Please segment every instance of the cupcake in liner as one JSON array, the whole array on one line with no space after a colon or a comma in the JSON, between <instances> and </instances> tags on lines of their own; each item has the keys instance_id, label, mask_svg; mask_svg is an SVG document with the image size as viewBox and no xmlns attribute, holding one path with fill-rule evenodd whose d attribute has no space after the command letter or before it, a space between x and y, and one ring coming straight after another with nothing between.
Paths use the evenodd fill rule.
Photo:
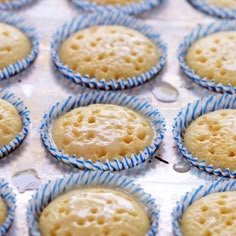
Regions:
<instances>
[{"instance_id":1,"label":"cupcake in liner","mask_svg":"<svg viewBox=\"0 0 236 236\"><path fill-rule=\"evenodd\" d=\"M105 11L112 12L117 12L115 11L121 12L127 14L139 14L152 9L158 6L163 0L152 0L142 1L138 3L131 3L124 5L114 5L112 4L108 5L92 3L91 1L87 0L71 0L74 4L80 8L88 11L101 12Z\"/></svg>"},{"instance_id":2,"label":"cupcake in liner","mask_svg":"<svg viewBox=\"0 0 236 236\"><path fill-rule=\"evenodd\" d=\"M0 224L0 234L1 236L6 235L13 222L15 214L16 204L15 194L13 194L12 190L8 185L8 184L4 179L0 179L0 195L7 207L8 213L6 220L1 226Z\"/></svg>"},{"instance_id":3,"label":"cupcake in liner","mask_svg":"<svg viewBox=\"0 0 236 236\"><path fill-rule=\"evenodd\" d=\"M198 27L185 37L183 41L180 45L178 51L178 57L179 63L181 68L188 77L194 82L205 88L218 92L235 93L236 91L236 87L234 87L230 84L226 85L222 85L221 83L216 84L214 80L209 81L205 78L202 78L191 69L187 64L185 58L187 53L189 49L193 44L195 42L204 37L214 33L225 31L234 31L236 30L236 26L235 22L231 21L220 21L222 22L213 23L203 26L204 25L199 25Z\"/></svg>"},{"instance_id":4,"label":"cupcake in liner","mask_svg":"<svg viewBox=\"0 0 236 236\"><path fill-rule=\"evenodd\" d=\"M204 0L188 0L195 8L203 12L216 17L228 19L235 19L236 17L236 9L225 8L216 6L208 3L204 2Z\"/></svg>"},{"instance_id":5,"label":"cupcake in liner","mask_svg":"<svg viewBox=\"0 0 236 236\"><path fill-rule=\"evenodd\" d=\"M134 87L143 84L154 77L164 66L166 62L167 52L167 46L162 40L159 33L158 33L151 27L141 21L129 16L128 16L118 12L114 13L100 13L94 14L84 15L80 17L76 18L69 22L64 24L63 27L54 34L51 43L51 55L54 63L59 72L61 73L68 79L79 85L86 86L90 88L106 90L122 90ZM157 64L148 71L138 76L134 76L125 80L122 79L116 80L112 78L108 81L103 80L99 80L94 77L92 79L87 75L83 76L79 73L75 74L68 66L64 65L60 59L58 53L61 43L65 41L69 36L78 31L85 28L88 28L96 25L119 25L128 27L137 31L143 34L153 42L159 48L160 52L160 58Z\"/></svg>"},{"instance_id":6,"label":"cupcake in liner","mask_svg":"<svg viewBox=\"0 0 236 236\"><path fill-rule=\"evenodd\" d=\"M211 174L218 176L222 176L226 177L235 178L236 176L236 170L232 170L228 168L224 170L220 167L216 169L211 165L207 165L205 161L201 161L197 158L192 155L192 153L187 150L184 144L183 138L186 130L191 123L193 121L199 117L210 112L222 109L236 109L236 95L225 94L223 95L218 95L206 97L189 104L179 112L175 119L173 127L173 135L178 149L183 157L193 165L197 167L201 170L203 170Z\"/></svg>"},{"instance_id":7,"label":"cupcake in liner","mask_svg":"<svg viewBox=\"0 0 236 236\"><path fill-rule=\"evenodd\" d=\"M34 1L36 0L13 0L11 1L7 1L3 3L0 3L0 10L16 9L20 8L33 2Z\"/></svg>"},{"instance_id":8,"label":"cupcake in liner","mask_svg":"<svg viewBox=\"0 0 236 236\"><path fill-rule=\"evenodd\" d=\"M19 29L20 30L30 39L32 46L30 54L25 58L22 60L18 61L15 63L5 67L1 70L0 71L0 81L4 79L6 79L19 73L29 67L37 57L39 49L39 43L38 36L35 29L33 27L29 26L27 22L23 19L16 16L12 14L6 13L1 13L0 16L0 22L8 24L13 26Z\"/></svg>"},{"instance_id":9,"label":"cupcake in liner","mask_svg":"<svg viewBox=\"0 0 236 236\"><path fill-rule=\"evenodd\" d=\"M155 236L158 228L159 214L159 210L156 205L155 201L149 194L145 193L143 189L131 179L125 176L108 172L91 172L89 171L85 172L81 172L77 174L66 175L62 178L55 181L50 181L39 189L35 193L29 203L27 210L27 219L30 235L35 236L41 236L39 229L38 222L40 215L45 207L52 201L56 198L62 194L71 190L79 188L96 187L102 187L114 189L118 190L122 190L133 196L142 203L147 208L147 212L150 218L151 224L150 229L146 236Z\"/></svg>"},{"instance_id":10,"label":"cupcake in liner","mask_svg":"<svg viewBox=\"0 0 236 236\"><path fill-rule=\"evenodd\" d=\"M190 206L196 201L204 197L213 193L231 191L236 191L236 181L232 180L219 180L212 183L207 184L204 186L202 185L198 188L186 193L184 197L182 197L180 201L176 203L176 205L172 212L172 223L173 231L175 236L183 236L183 235L180 228L180 221L186 209Z\"/></svg>"},{"instance_id":11,"label":"cupcake in liner","mask_svg":"<svg viewBox=\"0 0 236 236\"><path fill-rule=\"evenodd\" d=\"M149 103L140 101L137 97L130 96L123 94L111 92L95 92L83 94L77 97L70 96L65 101L56 103L50 110L49 112L45 114L42 120L40 130L41 137L43 141L45 146L52 155L58 160L73 167L81 169L92 170L117 171L134 167L144 162L153 155L153 154L159 146L163 139L166 130L165 125L165 121L162 117L158 110L152 107ZM113 161L107 159L105 163L100 160L96 162L92 162L91 160L86 160L82 157L70 156L62 151L58 150L51 137L50 130L51 124L52 126L52 121L69 111L77 107L86 106L90 104L114 104L126 107L138 112L150 121L153 127L154 131L154 137L150 146L146 147L144 151L142 151L138 154L132 154L130 158L123 156L122 161L117 158Z\"/></svg>"},{"instance_id":12,"label":"cupcake in liner","mask_svg":"<svg viewBox=\"0 0 236 236\"><path fill-rule=\"evenodd\" d=\"M25 105L23 101L19 98L15 97L16 96L12 93L8 91L4 90L0 90L0 98L10 103L16 108L20 115L22 120L22 126L23 126L22 130L9 144L5 145L1 148L0 149L0 159L1 159L8 155L12 152L22 143L26 136L28 132L30 123L31 123L29 115L30 113L28 109Z\"/></svg>"}]
</instances>

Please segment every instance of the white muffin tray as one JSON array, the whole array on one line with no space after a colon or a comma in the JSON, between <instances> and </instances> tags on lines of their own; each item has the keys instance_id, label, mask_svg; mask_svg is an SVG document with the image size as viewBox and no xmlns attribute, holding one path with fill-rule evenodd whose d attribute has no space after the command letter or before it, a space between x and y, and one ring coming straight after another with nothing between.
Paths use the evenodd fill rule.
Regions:
<instances>
[{"instance_id":1,"label":"white muffin tray","mask_svg":"<svg viewBox=\"0 0 236 236\"><path fill-rule=\"evenodd\" d=\"M166 120L167 130L163 143L156 154L170 164L166 164L154 158L151 163L147 162L141 166L120 172L136 179L142 186L146 192L151 193L156 199L160 207L160 221L158 235L163 236L172 236L171 213L176 202L188 191L216 178L209 175L192 167L188 173L178 173L173 169L173 165L182 159L177 155L172 133L172 127L175 117L181 108L185 106L187 102L191 102L203 96L214 93L197 85L193 85L179 69L177 57L177 49L184 36L199 24L206 24L217 19L208 16L196 10L186 1L165 0L158 8L139 16L143 20L161 33L163 39L168 45L168 62L164 70L154 79L139 87L124 91L128 94L137 96L149 102L155 107L157 107ZM17 209L14 223L8 235L13 236L17 235L28 236L28 229L25 215L27 203L34 191L26 191L22 193L15 186L16 181L12 177L15 173L27 170L31 173L37 172L41 180L41 184L45 183L50 179L61 177L64 173L78 172L78 169L72 169L56 161L47 151L40 140L39 129L41 120L44 113L50 109L52 105L65 99L69 96L91 91L62 78L56 73L50 57L50 42L52 34L66 21L70 20L74 16L82 14L69 0L39 0L30 6L14 11L18 16L23 17L36 28L41 38L39 55L34 64L26 71L14 77L0 83L0 87L8 89L23 100L31 112L31 119L32 123L27 137L23 144L6 159L1 160L0 167L0 177L4 177L10 184L17 196ZM176 102L166 103L156 100L156 95L163 99L174 99L176 95L169 94L169 85L173 86L180 93ZM32 187L38 180L30 176L29 183Z\"/></svg>"}]
</instances>

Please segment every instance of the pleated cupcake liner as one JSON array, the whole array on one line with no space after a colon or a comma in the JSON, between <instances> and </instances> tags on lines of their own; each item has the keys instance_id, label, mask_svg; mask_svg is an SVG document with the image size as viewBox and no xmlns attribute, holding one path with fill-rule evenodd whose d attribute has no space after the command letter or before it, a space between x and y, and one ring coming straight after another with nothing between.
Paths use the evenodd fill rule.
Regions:
<instances>
[{"instance_id":1,"label":"pleated cupcake liner","mask_svg":"<svg viewBox=\"0 0 236 236\"><path fill-rule=\"evenodd\" d=\"M37 1L35 0L12 0L14 1L9 1L4 3L0 3L0 10L18 9L33 2L33 1Z\"/></svg>"},{"instance_id":2,"label":"pleated cupcake liner","mask_svg":"<svg viewBox=\"0 0 236 236\"><path fill-rule=\"evenodd\" d=\"M10 143L3 146L0 150L0 159L1 159L8 155L16 149L23 141L28 133L30 122L31 124L30 117L30 112L21 99L16 97L14 94L6 90L2 89L1 91L0 89L0 98L10 103L16 108L18 112L21 117L22 121L22 126L23 126L22 130Z\"/></svg>"},{"instance_id":3,"label":"pleated cupcake liner","mask_svg":"<svg viewBox=\"0 0 236 236\"><path fill-rule=\"evenodd\" d=\"M191 123L193 121L199 117L205 114L221 109L236 109L236 95L225 94L223 95L218 95L206 97L189 104L179 112L175 119L173 127L173 134L176 145L182 156L193 165L197 167L202 170L214 175L232 178L236 178L236 170L232 170L228 168L223 171L221 167L215 168L211 165L207 165L205 161L200 161L198 158L193 156L192 153L187 150L184 144L183 138L186 130Z\"/></svg>"},{"instance_id":4,"label":"pleated cupcake liner","mask_svg":"<svg viewBox=\"0 0 236 236\"><path fill-rule=\"evenodd\" d=\"M189 49L193 44L194 43L200 39L211 34L224 31L236 31L236 25L235 21L223 21L219 22L215 22L207 25L200 25L194 30L184 38L183 42L180 45L178 51L178 57L179 63L181 68L188 77L194 82L205 88L210 89L208 90L224 93L236 93L236 87L234 87L230 84L226 85L220 84L222 83L217 83L213 80L210 81L205 78L200 77L200 76L193 71L187 64L185 58L187 53Z\"/></svg>"},{"instance_id":5,"label":"pleated cupcake liner","mask_svg":"<svg viewBox=\"0 0 236 236\"><path fill-rule=\"evenodd\" d=\"M37 57L39 49L39 38L37 33L36 32L35 28L29 26L27 22L23 19L11 13L12 14L9 13L1 12L0 17L0 22L8 24L13 26L17 28L27 35L26 36L30 39L32 46L32 48L30 54L25 58L16 62L16 63L10 65L5 67L1 70L0 71L0 81L4 79L6 79L15 75L19 73L29 67Z\"/></svg>"},{"instance_id":6,"label":"pleated cupcake liner","mask_svg":"<svg viewBox=\"0 0 236 236\"><path fill-rule=\"evenodd\" d=\"M196 9L201 11L212 16L213 16L226 19L236 19L236 9L225 8L213 5L214 4L207 3L203 1L205 0L188 0L189 3L193 5Z\"/></svg>"},{"instance_id":7,"label":"pleated cupcake liner","mask_svg":"<svg viewBox=\"0 0 236 236\"><path fill-rule=\"evenodd\" d=\"M95 89L110 90L122 90L138 86L143 84L154 77L163 68L166 63L167 53L167 48L166 44L162 40L160 34L155 31L152 27L142 22L142 21L118 12L113 13L105 12L104 13L90 14L85 14L79 17L74 18L69 22L64 24L62 28L57 31L53 36L51 42L51 53L52 59L58 71L64 75L68 79L79 85ZM148 71L144 73L139 76L134 76L130 78L116 80L112 77L110 81L102 80L97 80L96 77L91 78L87 75L84 76L79 73L74 73L72 69L62 63L59 57L58 52L61 44L72 34L82 29L91 27L96 25L120 25L128 27L138 31L142 33L148 37L159 48L160 52L160 58L157 64Z\"/></svg>"},{"instance_id":8,"label":"pleated cupcake liner","mask_svg":"<svg viewBox=\"0 0 236 236\"><path fill-rule=\"evenodd\" d=\"M64 193L74 189L78 189L92 187L102 187L114 189L123 191L133 196L138 200L146 207L151 223L149 231L145 236L155 236L158 229L159 219L159 210L156 204L155 199L152 198L151 195L144 192L140 185L135 183L134 180L116 173L104 172L99 172L82 171L77 174L66 175L62 178L58 179L54 181L50 181L39 189L36 192L32 197L27 208L27 219L30 235L35 236L39 236L41 235L39 230L38 221L41 214L44 208L52 201L56 198Z\"/></svg>"},{"instance_id":9,"label":"pleated cupcake liner","mask_svg":"<svg viewBox=\"0 0 236 236\"><path fill-rule=\"evenodd\" d=\"M0 179L0 196L6 204L8 212L7 217L5 221L1 226L0 224L0 236L2 236L6 235L12 224L14 220L16 205L15 193L14 195L12 191L12 190L9 186L9 185L4 179Z\"/></svg>"},{"instance_id":10,"label":"pleated cupcake liner","mask_svg":"<svg viewBox=\"0 0 236 236\"><path fill-rule=\"evenodd\" d=\"M49 112L45 113L41 123L40 131L41 137L47 150L58 160L73 167L81 169L90 170L118 171L134 167L144 162L151 157L162 141L166 130L165 125L165 121L157 109L152 107L148 102L144 102L133 96L129 96L125 94L110 92L98 92L94 91L92 92L83 94L79 96L75 97L70 96L66 100L62 102L58 102L51 108ZM107 159L105 163L100 160L96 162L92 162L90 159L86 160L82 157L76 157L76 155L70 156L57 148L52 139L50 129L52 125L52 121L56 119L67 112L77 107L86 106L90 104L114 104L126 107L131 109L137 112L142 115L150 121L153 127L154 134L154 138L150 146L146 147L144 151L142 151L138 154L132 154L130 158L124 156L122 160L119 160L117 157L113 162Z\"/></svg>"},{"instance_id":11,"label":"pleated cupcake liner","mask_svg":"<svg viewBox=\"0 0 236 236\"><path fill-rule=\"evenodd\" d=\"M124 5L111 5L113 4L108 5L92 3L91 1L87 0L71 0L76 6L87 11L96 12L107 12L105 11L112 12L120 12L125 14L134 15L143 13L154 8L159 7L157 6L163 2L163 0L148 0L142 1L138 3L131 3Z\"/></svg>"},{"instance_id":12,"label":"pleated cupcake liner","mask_svg":"<svg viewBox=\"0 0 236 236\"><path fill-rule=\"evenodd\" d=\"M182 218L183 214L189 206L190 206L196 201L208 195L219 192L234 191L236 191L236 181L232 180L219 180L212 183L209 183L205 185L202 185L198 188L186 193L176 205L172 212L172 224L173 232L175 236L183 236L180 226L180 221Z\"/></svg>"}]
</instances>

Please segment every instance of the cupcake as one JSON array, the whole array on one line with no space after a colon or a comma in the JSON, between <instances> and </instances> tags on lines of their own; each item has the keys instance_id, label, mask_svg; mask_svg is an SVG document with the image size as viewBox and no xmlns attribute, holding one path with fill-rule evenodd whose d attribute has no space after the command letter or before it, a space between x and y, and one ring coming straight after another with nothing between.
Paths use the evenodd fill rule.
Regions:
<instances>
[{"instance_id":1,"label":"cupcake","mask_svg":"<svg viewBox=\"0 0 236 236\"><path fill-rule=\"evenodd\" d=\"M184 213L182 218L180 222L180 226L184 236L217 235L222 235L222 233L225 235L236 235L236 230L235 215L234 213L236 209L236 192L222 192L220 193L214 193L206 196L196 201L189 207L187 209Z\"/></svg>"},{"instance_id":2,"label":"cupcake","mask_svg":"<svg viewBox=\"0 0 236 236\"><path fill-rule=\"evenodd\" d=\"M38 53L38 42L37 35L34 29L25 24L25 22L21 19L19 19L14 16L3 13L0 17L0 80L10 77L20 72L28 67L35 59Z\"/></svg>"},{"instance_id":3,"label":"cupcake","mask_svg":"<svg viewBox=\"0 0 236 236\"><path fill-rule=\"evenodd\" d=\"M60 235L92 235L95 231L97 235L128 235L143 236L148 233L150 226L150 220L142 204L131 195L124 192L107 188L83 188L70 191L54 199L42 212L39 218L39 227L42 236L47 236L53 233Z\"/></svg>"},{"instance_id":4,"label":"cupcake","mask_svg":"<svg viewBox=\"0 0 236 236\"><path fill-rule=\"evenodd\" d=\"M30 53L31 49L31 43L28 37L21 31L15 27L4 23L0 23L0 70L3 70L5 66L6 67L12 64L14 64L18 61L23 60Z\"/></svg>"},{"instance_id":5,"label":"cupcake","mask_svg":"<svg viewBox=\"0 0 236 236\"><path fill-rule=\"evenodd\" d=\"M236 9L236 4L233 0L225 1L220 0L222 1L216 0L204 0L204 2L205 2L212 5L219 7L231 9Z\"/></svg>"},{"instance_id":6,"label":"cupcake","mask_svg":"<svg viewBox=\"0 0 236 236\"><path fill-rule=\"evenodd\" d=\"M141 22L130 17L117 13L112 14L108 13L102 15L98 13L85 18L83 17L73 20L73 24L68 24L66 27L67 36L58 31L53 38L52 47L52 52L53 60L59 71L74 82L79 84L88 86L92 88L118 90L133 87L142 84L156 75L165 64L165 53L166 49L164 45L160 40L160 36L149 27L145 25ZM65 32L64 26L62 31Z\"/></svg>"},{"instance_id":7,"label":"cupcake","mask_svg":"<svg viewBox=\"0 0 236 236\"><path fill-rule=\"evenodd\" d=\"M201 11L210 15L215 16L221 18L231 19L235 19L236 17L236 5L235 1L231 0L226 0L228 1L222 0L188 0L192 5Z\"/></svg>"},{"instance_id":8,"label":"cupcake","mask_svg":"<svg viewBox=\"0 0 236 236\"><path fill-rule=\"evenodd\" d=\"M181 153L184 157L194 165L210 173L217 175L221 175L234 178L236 175L236 124L235 120L236 110L236 99L234 95L223 95L219 96L214 96L206 97L191 104L182 110L175 119L175 123L173 128L174 138Z\"/></svg>"},{"instance_id":9,"label":"cupcake","mask_svg":"<svg viewBox=\"0 0 236 236\"><path fill-rule=\"evenodd\" d=\"M209 184L205 186L201 186L197 189L191 192L186 194L177 205L173 211L172 215L174 235L179 236L201 236L212 235L216 236L225 235L235 235L236 232L235 229L236 220L235 215L236 204L235 181L216 181L216 182Z\"/></svg>"},{"instance_id":10,"label":"cupcake","mask_svg":"<svg viewBox=\"0 0 236 236\"><path fill-rule=\"evenodd\" d=\"M232 170L236 170L236 124L235 120L236 114L236 109L221 109L211 112L207 113L199 117L190 124L187 128L184 135L184 142L185 146L189 152L191 152L193 156L198 157L199 161L205 160L206 165L212 165L216 170L219 166L224 170L228 168Z\"/></svg>"},{"instance_id":11,"label":"cupcake","mask_svg":"<svg viewBox=\"0 0 236 236\"><path fill-rule=\"evenodd\" d=\"M15 97L12 93L2 90L0 93L0 158L2 158L9 154L19 146L23 141L28 132L30 122L29 113L27 108L21 100Z\"/></svg>"},{"instance_id":12,"label":"cupcake","mask_svg":"<svg viewBox=\"0 0 236 236\"><path fill-rule=\"evenodd\" d=\"M111 4L112 5L123 5L121 6L126 5L132 3L138 3L142 1L140 0L130 0L126 1L122 0L89 0L90 2L98 4L102 4L107 5Z\"/></svg>"},{"instance_id":13,"label":"cupcake","mask_svg":"<svg viewBox=\"0 0 236 236\"><path fill-rule=\"evenodd\" d=\"M113 161L117 158L122 161L123 156L130 158L133 153L137 154L142 151L148 146L150 146L154 137L154 134L152 126L150 122L138 113L125 107L107 104L93 104L91 105L77 108L66 113L54 121L52 127L52 138L58 149L61 150L70 156L76 155L78 158L83 156L86 161L90 159L94 162L100 160L104 162L108 159L109 161Z\"/></svg>"},{"instance_id":14,"label":"cupcake","mask_svg":"<svg viewBox=\"0 0 236 236\"><path fill-rule=\"evenodd\" d=\"M66 163L82 169L120 170L129 168L141 163L148 159L158 147L162 139L165 130L164 126L164 122L158 111L154 109L147 103L143 103L136 98L122 94L106 93L97 93L95 92L82 95L74 98L70 97L65 101L53 107L51 111L44 116L41 127L41 135L45 145L50 152L58 159Z\"/></svg>"},{"instance_id":15,"label":"cupcake","mask_svg":"<svg viewBox=\"0 0 236 236\"><path fill-rule=\"evenodd\" d=\"M96 79L100 81L104 79L105 81L109 82L112 78L117 81L121 78L124 79L135 76L138 76L146 72L156 65L160 58L160 52L154 43L141 33L126 27L120 26L114 26L105 25L101 26L95 26L76 32L63 42L59 51L59 56L63 64L67 65L75 74L79 73L83 76L87 75L91 78L96 77Z\"/></svg>"},{"instance_id":16,"label":"cupcake","mask_svg":"<svg viewBox=\"0 0 236 236\"><path fill-rule=\"evenodd\" d=\"M158 211L154 200L129 178L116 174L101 172L81 172L78 174L72 174L64 177L53 182L50 182L37 191L37 192L30 201L27 212L27 218L30 234L35 235L50 235L54 234L59 235L94 235L95 231L97 235L114 235L147 236L156 235L158 224Z\"/></svg>"},{"instance_id":17,"label":"cupcake","mask_svg":"<svg viewBox=\"0 0 236 236\"><path fill-rule=\"evenodd\" d=\"M29 4L35 0L0 0L0 10L16 9L20 8L28 4Z\"/></svg>"},{"instance_id":18,"label":"cupcake","mask_svg":"<svg viewBox=\"0 0 236 236\"><path fill-rule=\"evenodd\" d=\"M7 182L4 181L6 180L0 179L0 235L6 235L13 222L14 218L16 205L15 204L15 196L12 192L12 189L9 187Z\"/></svg>"},{"instance_id":19,"label":"cupcake","mask_svg":"<svg viewBox=\"0 0 236 236\"><path fill-rule=\"evenodd\" d=\"M7 206L2 197L0 197L0 228L2 224L3 225L7 218L8 213L7 210Z\"/></svg>"},{"instance_id":20,"label":"cupcake","mask_svg":"<svg viewBox=\"0 0 236 236\"><path fill-rule=\"evenodd\" d=\"M235 49L236 36L235 25L231 22L224 22L222 23L214 23L205 27L201 26L185 38L179 49L179 56L180 66L189 77L191 79L202 86L211 90L215 90L218 92L226 92L233 93L236 91L235 70L235 61L236 59L233 53Z\"/></svg>"},{"instance_id":21,"label":"cupcake","mask_svg":"<svg viewBox=\"0 0 236 236\"><path fill-rule=\"evenodd\" d=\"M9 143L20 133L23 128L21 117L17 110L13 105L6 101L2 99L0 99L0 138L0 148Z\"/></svg>"},{"instance_id":22,"label":"cupcake","mask_svg":"<svg viewBox=\"0 0 236 236\"><path fill-rule=\"evenodd\" d=\"M127 0L81 0L83 1L77 0L71 0L74 4L80 8L90 11L97 11L95 12L102 11L117 11L128 14L139 14L152 9L158 6L162 1L163 0Z\"/></svg>"}]
</instances>

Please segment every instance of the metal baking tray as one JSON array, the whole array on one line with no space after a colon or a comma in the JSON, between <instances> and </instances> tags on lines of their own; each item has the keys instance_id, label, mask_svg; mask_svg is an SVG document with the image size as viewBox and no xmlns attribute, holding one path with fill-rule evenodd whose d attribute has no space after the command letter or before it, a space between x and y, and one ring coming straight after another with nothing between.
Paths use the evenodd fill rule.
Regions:
<instances>
[{"instance_id":1,"label":"metal baking tray","mask_svg":"<svg viewBox=\"0 0 236 236\"><path fill-rule=\"evenodd\" d=\"M143 19L146 23L151 25L157 30L168 45L168 62L164 70L154 79L142 86L124 91L125 93L137 96L150 102L153 106L158 108L166 120L167 130L163 143L152 160L135 168L120 172L134 178L142 185L144 189L155 197L160 207L160 222L158 236L172 236L171 213L176 203L185 192L216 178L211 176L192 167L190 171L183 173L176 172L172 166L182 160L176 151L172 135L172 127L174 118L179 110L189 102L212 93L207 90L191 83L179 69L177 57L177 49L184 36L199 24L205 24L216 20L197 11L186 1L177 1L165 0L159 7L136 17ZM28 201L33 194L33 190L19 191L18 187L34 188L50 179L54 179L66 173L75 172L80 170L70 168L58 162L47 152L42 143L39 134L40 121L43 115L53 104L66 98L70 95L76 95L90 90L76 85L61 77L56 73L50 57L50 42L52 34L66 21L83 13L67 0L39 0L30 6L14 11L19 17L24 17L31 25L35 26L40 36L40 53L34 64L24 72L0 83L0 88L6 88L13 92L23 100L30 110L32 122L28 136L22 145L8 157L1 161L0 170L1 176L9 182L17 196L17 208L14 223L9 232L8 236L28 236L28 229L25 214ZM172 102L167 103L159 100L167 100L172 96ZM37 174L39 178L33 177ZM157 160L160 158L166 161Z\"/></svg>"}]
</instances>

